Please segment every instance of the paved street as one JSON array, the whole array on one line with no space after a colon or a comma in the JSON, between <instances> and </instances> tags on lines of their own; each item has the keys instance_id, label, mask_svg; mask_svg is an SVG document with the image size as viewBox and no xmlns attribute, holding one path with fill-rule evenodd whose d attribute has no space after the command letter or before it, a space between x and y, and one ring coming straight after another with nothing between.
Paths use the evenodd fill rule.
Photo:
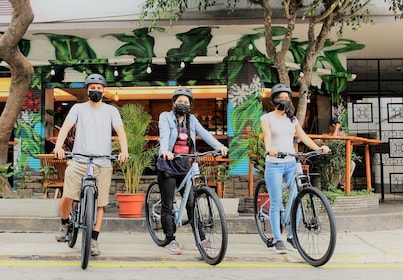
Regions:
<instances>
[{"instance_id":1,"label":"paved street","mask_svg":"<svg viewBox=\"0 0 403 280\"><path fill-rule=\"evenodd\" d=\"M364 232L338 233L337 243L334 256L326 266L336 266L340 264L395 264L403 266L403 228L398 230ZM147 233L141 232L128 233L108 232L102 232L99 238L101 253L99 257L91 259L91 263L95 260L136 261L144 262L151 261L202 261L194 243L192 233L178 232L177 240L181 245L183 255L179 256L169 255L164 248L156 246ZM2 232L0 236L0 257L3 261L19 259L30 260L80 260L80 239L75 248L71 249L66 244L55 241L53 232L35 233L18 233ZM265 246L257 234L230 234L227 255L221 265L233 262L281 263L296 264L305 264L304 260L300 257L298 252L290 252L286 255L275 254L272 249Z\"/></svg>"}]
</instances>

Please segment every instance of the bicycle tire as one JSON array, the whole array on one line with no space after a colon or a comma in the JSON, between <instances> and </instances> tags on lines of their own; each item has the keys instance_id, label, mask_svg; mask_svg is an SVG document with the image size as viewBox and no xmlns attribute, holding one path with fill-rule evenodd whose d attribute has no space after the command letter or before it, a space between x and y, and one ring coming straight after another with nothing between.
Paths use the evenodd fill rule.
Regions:
<instances>
[{"instance_id":1,"label":"bicycle tire","mask_svg":"<svg viewBox=\"0 0 403 280\"><path fill-rule=\"evenodd\" d=\"M68 239L68 245L71 249L72 248L75 246L77 240L78 234L78 229L80 229L76 226L78 223L77 221L79 216L78 211L78 202L74 201L73 200L72 206L72 210L69 216L69 225L67 237Z\"/></svg>"},{"instance_id":2,"label":"bicycle tire","mask_svg":"<svg viewBox=\"0 0 403 280\"><path fill-rule=\"evenodd\" d=\"M81 265L82 269L86 269L88 265L91 247L91 242L92 232L94 225L94 218L95 202L93 189L91 187L87 187L85 191L82 206L84 206L84 212L82 232L82 236L81 259Z\"/></svg>"},{"instance_id":3,"label":"bicycle tire","mask_svg":"<svg viewBox=\"0 0 403 280\"><path fill-rule=\"evenodd\" d=\"M203 184L195 193L194 224L193 231L197 247L203 259L210 265L217 265L223 260L228 246L228 232L226 219L224 210L220 201L216 193L209 187ZM207 242L202 243L203 239Z\"/></svg>"},{"instance_id":4,"label":"bicycle tire","mask_svg":"<svg viewBox=\"0 0 403 280\"><path fill-rule=\"evenodd\" d=\"M150 184L147 190L145 200L145 215L147 228L150 235L154 242L159 246L164 246L168 244L168 240L167 240L163 231L161 220L161 210L162 206L160 189L158 183L154 181L150 183Z\"/></svg>"},{"instance_id":5,"label":"bicycle tire","mask_svg":"<svg viewBox=\"0 0 403 280\"><path fill-rule=\"evenodd\" d=\"M253 202L254 210L254 218L258 233L264 243L269 247L273 246L272 242L273 238L270 222L269 214L270 200L265 181L260 179L257 184L254 193L254 198Z\"/></svg>"},{"instance_id":6,"label":"bicycle tire","mask_svg":"<svg viewBox=\"0 0 403 280\"><path fill-rule=\"evenodd\" d=\"M293 204L291 217L292 219L292 228L296 245L300 254L304 260L313 266L317 267L326 264L333 255L336 243L336 224L333 211L329 202L325 195L319 190L313 187L306 187L301 190ZM298 223L295 222L297 218L297 213L301 208L301 217Z\"/></svg>"}]
</instances>

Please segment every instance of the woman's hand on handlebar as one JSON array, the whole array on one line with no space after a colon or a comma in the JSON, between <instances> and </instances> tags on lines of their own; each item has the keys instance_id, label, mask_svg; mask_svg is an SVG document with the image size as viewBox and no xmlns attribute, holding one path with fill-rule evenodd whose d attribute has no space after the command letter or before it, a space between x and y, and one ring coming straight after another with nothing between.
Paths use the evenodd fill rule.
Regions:
<instances>
[{"instance_id":1,"label":"woman's hand on handlebar","mask_svg":"<svg viewBox=\"0 0 403 280\"><path fill-rule=\"evenodd\" d=\"M228 148L225 146L223 145L218 148L218 150L222 153L220 154L224 157L227 156L228 152Z\"/></svg>"},{"instance_id":2,"label":"woman's hand on handlebar","mask_svg":"<svg viewBox=\"0 0 403 280\"><path fill-rule=\"evenodd\" d=\"M321 147L320 145L320 150L322 150L324 154L326 154L330 152L331 151L329 147L326 145L322 145Z\"/></svg>"},{"instance_id":3,"label":"woman's hand on handlebar","mask_svg":"<svg viewBox=\"0 0 403 280\"><path fill-rule=\"evenodd\" d=\"M160 157L161 157L165 160L173 160L174 158L174 154L172 152L168 151L161 151L160 153Z\"/></svg>"}]
</instances>

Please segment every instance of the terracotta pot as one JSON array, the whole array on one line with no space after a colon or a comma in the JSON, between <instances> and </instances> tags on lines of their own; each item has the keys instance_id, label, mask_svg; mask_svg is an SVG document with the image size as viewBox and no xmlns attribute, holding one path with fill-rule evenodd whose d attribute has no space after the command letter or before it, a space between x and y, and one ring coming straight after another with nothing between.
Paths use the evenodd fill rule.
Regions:
<instances>
[{"instance_id":1,"label":"terracotta pot","mask_svg":"<svg viewBox=\"0 0 403 280\"><path fill-rule=\"evenodd\" d=\"M143 205L145 197L145 193L129 194L123 193L119 193L117 194L117 198L119 205L119 216L122 218L139 218L143 217Z\"/></svg>"}]
</instances>

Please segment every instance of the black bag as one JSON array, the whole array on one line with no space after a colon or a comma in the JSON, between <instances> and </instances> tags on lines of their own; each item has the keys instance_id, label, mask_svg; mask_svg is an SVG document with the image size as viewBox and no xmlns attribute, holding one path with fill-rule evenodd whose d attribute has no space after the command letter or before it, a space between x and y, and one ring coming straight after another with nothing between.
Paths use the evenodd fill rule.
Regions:
<instances>
[{"instance_id":1,"label":"black bag","mask_svg":"<svg viewBox=\"0 0 403 280\"><path fill-rule=\"evenodd\" d=\"M186 157L177 157L172 160L165 160L160 157L159 156L157 163L157 170L168 173L171 175L185 175L191 167L189 159Z\"/></svg>"}]
</instances>

